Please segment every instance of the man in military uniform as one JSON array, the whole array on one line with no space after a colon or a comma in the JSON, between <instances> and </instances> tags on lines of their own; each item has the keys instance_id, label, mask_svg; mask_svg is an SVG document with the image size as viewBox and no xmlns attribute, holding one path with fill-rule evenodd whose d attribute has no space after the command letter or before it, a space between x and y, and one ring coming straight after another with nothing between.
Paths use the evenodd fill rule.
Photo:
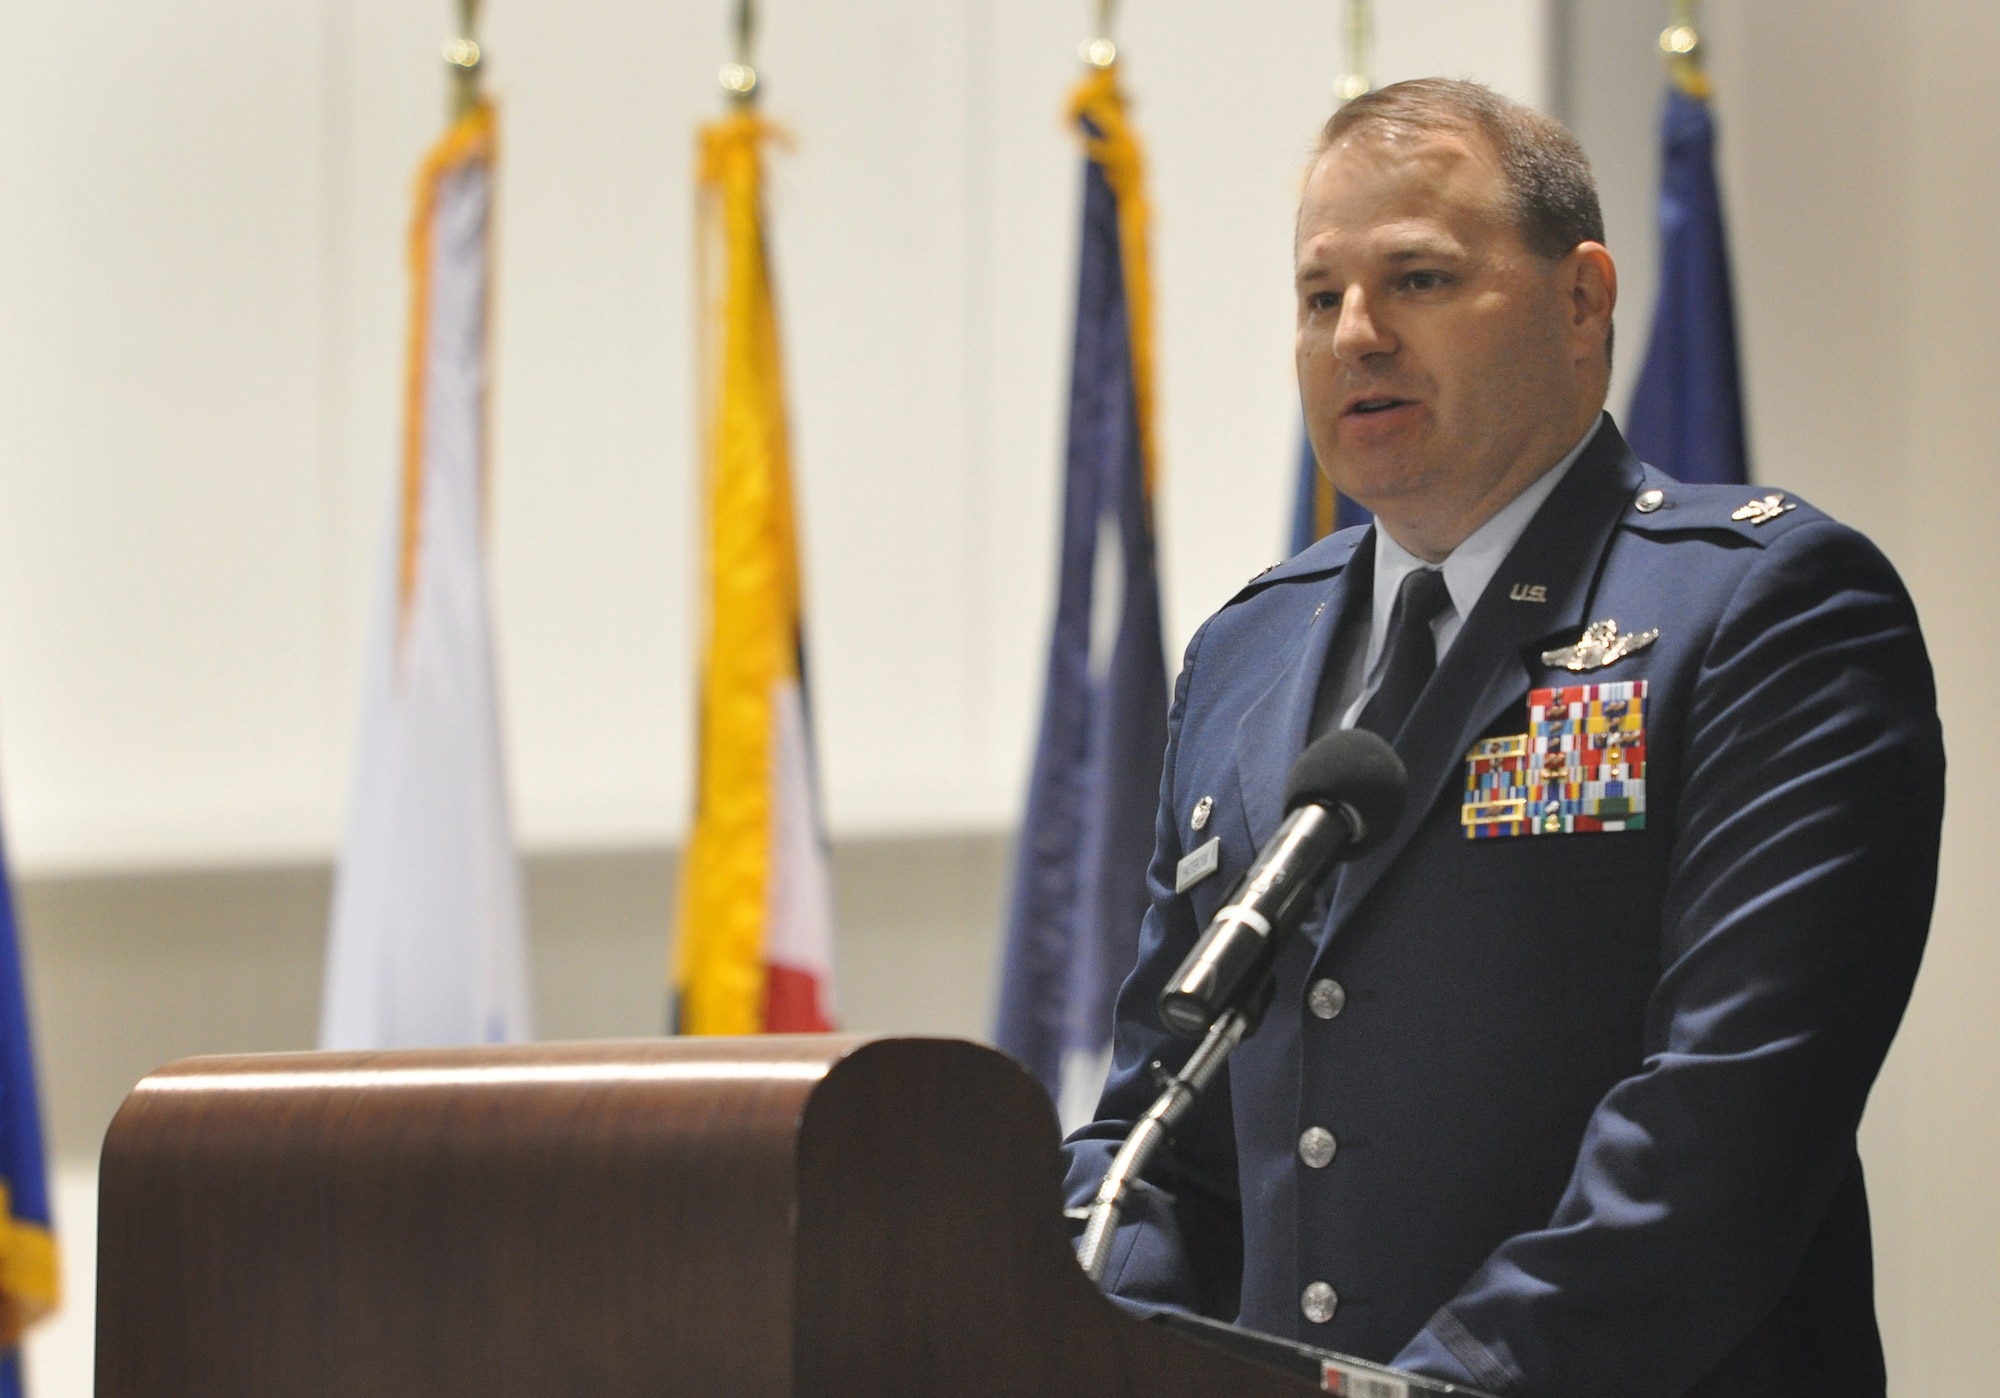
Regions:
<instances>
[{"instance_id":1,"label":"man in military uniform","mask_svg":"<svg viewBox=\"0 0 2000 1398\"><path fill-rule=\"evenodd\" d=\"M1368 727L1393 741L1410 773L1408 809L1383 845L1342 868L1277 963L1273 1005L1151 1169L1112 1250L1105 1286L1136 1305L1181 1307L1497 1393L1574 1396L1864 1394L1884 1391L1856 1125L1916 975L1934 890L1944 766L1931 674L1912 606L1894 571L1868 541L1783 491L1681 484L1636 460L1605 412L1616 279L1586 161L1563 128L1476 85L1430 80L1361 97L1330 121L1297 220L1298 371L1320 467L1378 522L1332 536L1255 580L1196 633L1176 687L1141 957L1118 1002L1114 1067L1096 1121L1069 1142L1071 1204L1087 1202L1125 1129L1157 1092L1150 1064L1183 1062L1192 1045L1166 1035L1154 1006L1162 985L1280 820L1284 776L1309 738L1338 725Z\"/></svg>"}]
</instances>

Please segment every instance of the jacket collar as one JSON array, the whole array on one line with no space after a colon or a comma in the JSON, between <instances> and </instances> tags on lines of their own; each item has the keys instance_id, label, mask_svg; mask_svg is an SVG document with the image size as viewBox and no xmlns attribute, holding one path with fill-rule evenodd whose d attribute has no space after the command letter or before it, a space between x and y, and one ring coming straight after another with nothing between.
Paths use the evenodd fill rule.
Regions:
<instances>
[{"instance_id":1,"label":"jacket collar","mask_svg":"<svg viewBox=\"0 0 2000 1398\"><path fill-rule=\"evenodd\" d=\"M1333 641L1351 617L1369 606L1374 565L1375 532L1372 526L1331 535L1255 580L1256 587L1333 573L1314 593L1320 600L1302 640L1283 663L1276 681L1244 711L1237 724L1237 772L1242 804L1253 847L1259 848L1275 831L1282 818L1282 795L1286 777L1304 746L1319 684Z\"/></svg>"},{"instance_id":2,"label":"jacket collar","mask_svg":"<svg viewBox=\"0 0 2000 1398\"><path fill-rule=\"evenodd\" d=\"M1246 584L1244 594L1276 584L1350 568L1357 562L1373 565L1373 526L1360 526L1345 529L1322 538L1290 558L1272 566Z\"/></svg>"}]
</instances>

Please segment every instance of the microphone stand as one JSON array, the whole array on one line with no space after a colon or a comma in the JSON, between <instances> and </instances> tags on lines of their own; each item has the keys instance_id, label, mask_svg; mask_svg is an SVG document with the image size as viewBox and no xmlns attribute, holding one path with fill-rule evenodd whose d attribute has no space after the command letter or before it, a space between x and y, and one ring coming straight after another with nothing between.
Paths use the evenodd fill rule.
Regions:
<instances>
[{"instance_id":1,"label":"microphone stand","mask_svg":"<svg viewBox=\"0 0 2000 1398\"><path fill-rule=\"evenodd\" d=\"M1245 1036L1251 1032L1268 1002L1271 983L1269 977L1249 999L1250 1008L1228 1008L1214 1020L1204 1039L1179 1072L1168 1079L1160 1095L1136 1123L1113 1160L1086 1215L1086 1225L1077 1249L1079 1263L1092 1282L1101 1285L1111 1247L1132 1184L1167 1138L1173 1125L1183 1116Z\"/></svg>"}]
</instances>

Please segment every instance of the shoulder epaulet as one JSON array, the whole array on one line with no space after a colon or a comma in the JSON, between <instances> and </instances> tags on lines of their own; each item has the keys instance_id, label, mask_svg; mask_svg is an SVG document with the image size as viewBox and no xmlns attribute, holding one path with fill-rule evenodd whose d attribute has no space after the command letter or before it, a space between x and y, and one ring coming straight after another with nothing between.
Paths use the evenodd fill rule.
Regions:
<instances>
[{"instance_id":1,"label":"shoulder epaulet","mask_svg":"<svg viewBox=\"0 0 2000 1398\"><path fill-rule=\"evenodd\" d=\"M1683 484L1649 470L1643 485L1626 509L1620 522L1625 527L1649 533L1722 530L1737 534L1761 545L1805 521L1824 517L1815 509L1789 492L1762 485Z\"/></svg>"}]
</instances>

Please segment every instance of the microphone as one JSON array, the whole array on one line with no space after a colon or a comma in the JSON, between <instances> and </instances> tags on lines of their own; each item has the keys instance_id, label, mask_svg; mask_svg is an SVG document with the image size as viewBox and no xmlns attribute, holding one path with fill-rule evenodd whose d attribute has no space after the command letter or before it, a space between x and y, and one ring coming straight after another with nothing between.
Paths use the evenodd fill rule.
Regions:
<instances>
[{"instance_id":1,"label":"microphone","mask_svg":"<svg viewBox=\"0 0 2000 1398\"><path fill-rule=\"evenodd\" d=\"M1183 1037L1201 1037L1227 1009L1250 1009L1264 988L1277 951L1305 917L1314 887L1335 862L1362 854L1390 832L1403 813L1408 775L1393 747L1372 731L1350 729L1331 732L1307 746L1290 770L1285 787L1286 816L1161 993L1158 1013L1169 1030Z\"/></svg>"}]
</instances>

